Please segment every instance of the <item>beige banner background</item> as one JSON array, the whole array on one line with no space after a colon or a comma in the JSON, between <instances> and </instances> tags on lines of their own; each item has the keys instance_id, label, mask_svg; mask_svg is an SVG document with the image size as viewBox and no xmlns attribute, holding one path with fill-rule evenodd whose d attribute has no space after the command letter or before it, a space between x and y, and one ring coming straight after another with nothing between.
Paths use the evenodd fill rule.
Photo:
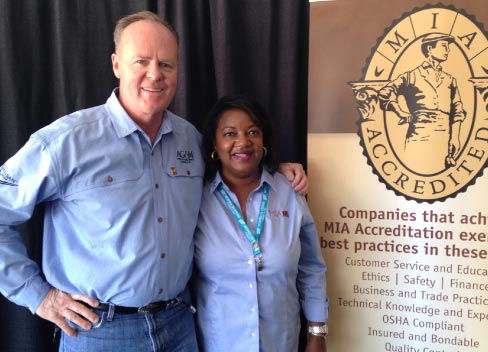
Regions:
<instances>
[{"instance_id":1,"label":"beige banner background","mask_svg":"<svg viewBox=\"0 0 488 352\"><path fill-rule=\"evenodd\" d=\"M310 134L308 167L311 186L308 198L316 222L323 251L328 267L327 281L331 307L329 324L330 328L328 352L391 351L488 351L488 324L488 277L486 261L486 198L488 191L488 179L484 176L466 192L435 206L408 201L387 190L372 173L363 156L358 136L351 134ZM404 237L379 233L398 229L430 230L438 236L430 239ZM485 259L465 257L458 253L474 250L485 249ZM481 224L462 224L463 216L469 216L467 220ZM382 220L387 211L393 214L393 220ZM395 243L396 248L385 248L384 243ZM469 289L474 284L481 284L483 289ZM452 239L436 239L447 235L452 231ZM400 217L416 218L412 221L402 221ZM418 253L412 253L416 245Z\"/></svg>"},{"instance_id":2,"label":"beige banner background","mask_svg":"<svg viewBox=\"0 0 488 352\"><path fill-rule=\"evenodd\" d=\"M311 184L308 198L317 226L324 256L328 265L328 291L331 302L328 352L385 351L407 352L420 351L488 351L488 320L487 212L488 177L482 175L466 191L442 202L420 203L396 195L380 182L368 164L361 147L356 125L359 116L349 82L359 80L377 39L392 22L416 7L427 5L425 1L374 0L354 1L340 1L311 4L308 169ZM452 5L475 16L477 21L488 24L488 4L482 1L451 1Z\"/></svg>"}]
</instances>

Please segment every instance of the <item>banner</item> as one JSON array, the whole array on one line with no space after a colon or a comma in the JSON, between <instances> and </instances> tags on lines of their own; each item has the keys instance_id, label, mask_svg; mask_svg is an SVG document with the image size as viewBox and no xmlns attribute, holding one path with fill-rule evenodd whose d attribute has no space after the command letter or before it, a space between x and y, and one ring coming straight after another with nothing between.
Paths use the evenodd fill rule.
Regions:
<instances>
[{"instance_id":1,"label":"banner","mask_svg":"<svg viewBox=\"0 0 488 352\"><path fill-rule=\"evenodd\" d=\"M488 351L488 341L488 289L488 213L485 199L488 189L488 180L484 173L488 156L488 38L478 14L487 15L488 5L458 0L453 4L431 4L414 1L384 1L341 1L311 4L308 171L310 178L309 204L317 224L322 250L328 266L327 282L330 305L328 352L357 351ZM368 48L358 55L358 45Z\"/></svg>"}]
</instances>

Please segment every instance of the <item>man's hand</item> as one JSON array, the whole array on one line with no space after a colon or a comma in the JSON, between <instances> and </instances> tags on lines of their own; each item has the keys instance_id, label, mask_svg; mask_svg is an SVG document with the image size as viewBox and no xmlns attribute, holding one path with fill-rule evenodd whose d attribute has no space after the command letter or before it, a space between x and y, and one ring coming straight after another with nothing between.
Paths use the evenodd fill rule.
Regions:
<instances>
[{"instance_id":1,"label":"man's hand","mask_svg":"<svg viewBox=\"0 0 488 352\"><path fill-rule=\"evenodd\" d=\"M399 117L398 125L409 124L413 121L413 117L412 114L409 113L402 110L398 110L397 113Z\"/></svg>"},{"instance_id":2,"label":"man's hand","mask_svg":"<svg viewBox=\"0 0 488 352\"><path fill-rule=\"evenodd\" d=\"M298 163L281 163L279 166L279 172L283 174L291 182L291 186L293 187L295 191L303 195L306 195L308 190L308 178L304 170L302 165Z\"/></svg>"},{"instance_id":3,"label":"man's hand","mask_svg":"<svg viewBox=\"0 0 488 352\"><path fill-rule=\"evenodd\" d=\"M82 301L93 307L98 306L99 302L92 298L78 294L68 294L52 287L37 309L36 314L42 318L52 322L55 324L70 336L76 336L76 331L69 326L65 320L65 318L84 329L88 330L92 327L92 323L97 323L99 319L98 315L96 314L87 307L78 301Z\"/></svg>"}]
</instances>

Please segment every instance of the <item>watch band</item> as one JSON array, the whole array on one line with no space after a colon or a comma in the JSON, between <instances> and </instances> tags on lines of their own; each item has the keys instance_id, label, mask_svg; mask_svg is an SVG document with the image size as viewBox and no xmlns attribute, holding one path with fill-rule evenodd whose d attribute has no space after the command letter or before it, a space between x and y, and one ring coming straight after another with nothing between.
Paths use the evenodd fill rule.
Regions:
<instances>
[{"instance_id":1,"label":"watch band","mask_svg":"<svg viewBox=\"0 0 488 352\"><path fill-rule=\"evenodd\" d=\"M324 325L318 326L308 326L308 333L312 335L326 337L328 334L328 327L325 323Z\"/></svg>"}]
</instances>

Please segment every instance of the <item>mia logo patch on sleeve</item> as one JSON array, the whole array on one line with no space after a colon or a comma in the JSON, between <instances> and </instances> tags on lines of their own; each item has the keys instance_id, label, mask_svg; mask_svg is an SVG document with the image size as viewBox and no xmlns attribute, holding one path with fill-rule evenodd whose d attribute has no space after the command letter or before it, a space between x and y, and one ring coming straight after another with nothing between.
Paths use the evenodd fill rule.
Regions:
<instances>
[{"instance_id":1,"label":"mia logo patch on sleeve","mask_svg":"<svg viewBox=\"0 0 488 352\"><path fill-rule=\"evenodd\" d=\"M442 201L466 190L483 172L488 156L488 40L482 25L462 10L438 4L415 9L394 22L379 39L368 60L361 81L350 82L359 109L358 131L365 156L380 181L397 194L418 202L429 202Z\"/></svg>"},{"instance_id":2,"label":"mia logo patch on sleeve","mask_svg":"<svg viewBox=\"0 0 488 352\"><path fill-rule=\"evenodd\" d=\"M1 165L3 166L0 166L0 185L17 186L18 186L18 181L9 174L8 169L5 165Z\"/></svg>"}]
</instances>

